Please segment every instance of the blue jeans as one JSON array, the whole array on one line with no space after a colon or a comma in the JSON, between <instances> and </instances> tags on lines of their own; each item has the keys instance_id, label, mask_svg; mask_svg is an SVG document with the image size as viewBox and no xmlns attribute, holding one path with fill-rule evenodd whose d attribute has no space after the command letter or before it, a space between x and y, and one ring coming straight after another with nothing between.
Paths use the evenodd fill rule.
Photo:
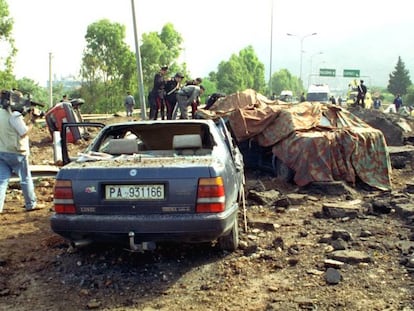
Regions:
<instances>
[{"instance_id":1,"label":"blue jeans","mask_svg":"<svg viewBox=\"0 0 414 311\"><path fill-rule=\"evenodd\" d=\"M13 172L19 176L20 180L20 184L24 197L26 210L30 210L36 207L36 203L37 201L35 193L34 186L30 170L27 156L15 153L0 152L0 214L3 210L4 202L9 180Z\"/></svg>"}]
</instances>

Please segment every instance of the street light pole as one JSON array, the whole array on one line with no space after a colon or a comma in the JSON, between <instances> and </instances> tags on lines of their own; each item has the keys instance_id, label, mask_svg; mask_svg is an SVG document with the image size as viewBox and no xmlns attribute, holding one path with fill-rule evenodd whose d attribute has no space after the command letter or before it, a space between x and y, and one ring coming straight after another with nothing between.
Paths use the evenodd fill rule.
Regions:
<instances>
[{"instance_id":1,"label":"street light pole","mask_svg":"<svg viewBox=\"0 0 414 311\"><path fill-rule=\"evenodd\" d=\"M141 116L142 120L146 120L146 107L144 90L142 69L141 58L140 50L138 40L137 25L136 21L135 8L134 0L131 0L132 15L133 19L134 35L135 42L136 58L137 72L138 76L139 98L140 102Z\"/></svg>"},{"instance_id":2,"label":"street light pole","mask_svg":"<svg viewBox=\"0 0 414 311\"><path fill-rule=\"evenodd\" d=\"M313 71L313 57L315 57L315 56L323 54L323 52L319 52L317 53L316 53L312 55L311 54L310 61L310 72L312 75Z\"/></svg>"},{"instance_id":3,"label":"street light pole","mask_svg":"<svg viewBox=\"0 0 414 311\"><path fill-rule=\"evenodd\" d=\"M302 80L302 73L303 55L303 42L305 38L316 35L318 34L315 32L313 33L307 34L303 36L300 36L300 75L299 75L301 82ZM299 36L294 34L288 33L286 34L289 36L295 36L299 37Z\"/></svg>"}]
</instances>

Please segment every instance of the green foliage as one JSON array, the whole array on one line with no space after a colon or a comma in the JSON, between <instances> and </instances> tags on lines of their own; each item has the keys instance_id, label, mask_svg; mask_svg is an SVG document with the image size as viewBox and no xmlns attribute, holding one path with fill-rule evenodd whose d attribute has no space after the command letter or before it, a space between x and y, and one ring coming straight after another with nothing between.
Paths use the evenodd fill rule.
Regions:
<instances>
[{"instance_id":1,"label":"green foliage","mask_svg":"<svg viewBox=\"0 0 414 311\"><path fill-rule=\"evenodd\" d=\"M160 33L152 32L142 35L142 44L140 47L142 67L144 85L147 94L152 89L154 76L160 69L163 65L167 65L172 76L177 72L182 72L187 78L188 75L185 64L181 65L177 64L176 60L177 60L182 50L181 46L183 41L182 36L176 31L171 23L167 23L162 29Z\"/></svg>"},{"instance_id":2,"label":"green foliage","mask_svg":"<svg viewBox=\"0 0 414 311\"><path fill-rule=\"evenodd\" d=\"M46 109L48 105L48 94L47 90L43 87L39 86L39 84L32 80L27 78L22 78L16 82L16 88L21 91L25 94L30 94L30 98L35 102L39 103L44 104L45 108Z\"/></svg>"},{"instance_id":3,"label":"green foliage","mask_svg":"<svg viewBox=\"0 0 414 311\"><path fill-rule=\"evenodd\" d=\"M201 96L201 100L200 98L202 104L201 107L204 107L204 103L205 104L208 97L209 96L212 94L217 92L217 87L216 82L209 80L211 79L205 78L204 77L202 84L204 86L205 90L204 94Z\"/></svg>"},{"instance_id":4,"label":"green foliage","mask_svg":"<svg viewBox=\"0 0 414 311\"><path fill-rule=\"evenodd\" d=\"M292 76L292 74L286 69L281 69L280 71L273 73L272 77L271 78L271 85L272 87L271 94L275 94L277 97L281 92L283 90L290 90L295 94L300 95L303 91L303 87L301 82L299 78Z\"/></svg>"},{"instance_id":5,"label":"green foliage","mask_svg":"<svg viewBox=\"0 0 414 311\"><path fill-rule=\"evenodd\" d=\"M239 52L239 56L241 60L243 65L246 88L250 88L255 90L259 92L264 92L266 83L264 77L264 64L260 62L260 61L254 51L253 46L249 46Z\"/></svg>"},{"instance_id":6,"label":"green foliage","mask_svg":"<svg viewBox=\"0 0 414 311\"><path fill-rule=\"evenodd\" d=\"M92 88L80 93L85 95L84 100L89 103L89 108L95 112L114 112L123 109L123 101L119 97L128 89L136 88L135 75L135 58L129 47L125 42L125 26L117 23L111 23L108 19L103 19L88 26L86 37L87 45L83 55L81 70L81 75L84 82L81 88L88 87Z\"/></svg>"},{"instance_id":7,"label":"green foliage","mask_svg":"<svg viewBox=\"0 0 414 311\"><path fill-rule=\"evenodd\" d=\"M410 80L409 73L409 72L405 67L405 65L400 56L398 59L395 69L389 76L389 83L387 89L388 89L390 93L395 94L393 95L401 94L401 96L405 95L407 92L408 87L412 84Z\"/></svg>"},{"instance_id":8,"label":"green foliage","mask_svg":"<svg viewBox=\"0 0 414 311\"><path fill-rule=\"evenodd\" d=\"M9 10L7 2L4 0L0 0L0 45L2 53L5 57L4 58L0 56L0 74L1 88L7 89L11 88L15 81L15 77L13 75L13 61L16 54L17 50L14 44L14 40L12 36L13 24L14 24L13 20L9 15Z\"/></svg>"},{"instance_id":9,"label":"green foliage","mask_svg":"<svg viewBox=\"0 0 414 311\"><path fill-rule=\"evenodd\" d=\"M11 89L15 87L16 83L14 75L8 70L4 70L6 71L0 71L0 82L1 80L0 88L3 89Z\"/></svg>"},{"instance_id":10,"label":"green foliage","mask_svg":"<svg viewBox=\"0 0 414 311\"><path fill-rule=\"evenodd\" d=\"M403 98L404 105L409 106L414 106L414 85L410 85L407 90L407 93Z\"/></svg>"},{"instance_id":11,"label":"green foliage","mask_svg":"<svg viewBox=\"0 0 414 311\"><path fill-rule=\"evenodd\" d=\"M230 94L238 91L242 91L249 88L256 90L258 92L263 92L265 87L264 72L264 66L258 59L251 45L240 51L238 55L233 54L227 62L223 61L219 64L217 74L215 75L210 72L210 77L217 80L217 87L218 91L226 94Z\"/></svg>"}]
</instances>

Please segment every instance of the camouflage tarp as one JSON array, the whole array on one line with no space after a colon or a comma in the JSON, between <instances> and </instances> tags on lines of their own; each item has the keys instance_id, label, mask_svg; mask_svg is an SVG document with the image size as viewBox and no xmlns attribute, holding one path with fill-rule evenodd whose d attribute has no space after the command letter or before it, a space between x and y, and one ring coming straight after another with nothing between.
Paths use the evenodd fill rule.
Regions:
<instances>
[{"instance_id":1,"label":"camouflage tarp","mask_svg":"<svg viewBox=\"0 0 414 311\"><path fill-rule=\"evenodd\" d=\"M252 90L247 90L219 99L208 111L204 111L205 114L227 116L236 138L239 142L249 139L255 139L259 145L266 147L272 146L272 152L289 167L295 171L294 182L301 187L313 181L330 181L343 180L350 183L355 184L357 176L368 185L383 190L391 190L391 165L386 143L382 132L373 128L346 110L338 106L306 102L298 104L288 104L278 101L270 101L261 95Z\"/></svg>"}]
</instances>

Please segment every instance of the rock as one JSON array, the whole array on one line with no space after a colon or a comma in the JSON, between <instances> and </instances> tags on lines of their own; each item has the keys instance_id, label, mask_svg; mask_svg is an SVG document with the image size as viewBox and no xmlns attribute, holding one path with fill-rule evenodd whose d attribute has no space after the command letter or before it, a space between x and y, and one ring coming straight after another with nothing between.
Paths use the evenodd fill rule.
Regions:
<instances>
[{"instance_id":1,"label":"rock","mask_svg":"<svg viewBox=\"0 0 414 311\"><path fill-rule=\"evenodd\" d=\"M283 250L285 247L284 241L282 237L276 237L273 241L272 243L275 249L276 248L281 248Z\"/></svg>"},{"instance_id":2,"label":"rock","mask_svg":"<svg viewBox=\"0 0 414 311\"><path fill-rule=\"evenodd\" d=\"M277 207L287 207L291 204L290 203L287 197L282 197L275 201L274 206Z\"/></svg>"},{"instance_id":3,"label":"rock","mask_svg":"<svg viewBox=\"0 0 414 311\"><path fill-rule=\"evenodd\" d=\"M361 251L349 250L338 250L328 254L329 258L332 259L344 262L350 264L357 264L362 262L367 263L371 262L372 260L370 256L366 253Z\"/></svg>"},{"instance_id":4,"label":"rock","mask_svg":"<svg viewBox=\"0 0 414 311\"><path fill-rule=\"evenodd\" d=\"M335 229L332 233L332 239L341 239L345 241L352 241L352 234L349 232L343 229Z\"/></svg>"},{"instance_id":5,"label":"rock","mask_svg":"<svg viewBox=\"0 0 414 311\"><path fill-rule=\"evenodd\" d=\"M411 216L414 216L414 204L397 204L395 207L395 212L402 218L407 218Z\"/></svg>"},{"instance_id":6,"label":"rock","mask_svg":"<svg viewBox=\"0 0 414 311\"><path fill-rule=\"evenodd\" d=\"M342 239L336 239L332 241L331 241L330 245L335 249L333 250L343 250L347 249L348 246L346 242Z\"/></svg>"},{"instance_id":7,"label":"rock","mask_svg":"<svg viewBox=\"0 0 414 311\"><path fill-rule=\"evenodd\" d=\"M315 275L320 275L324 274L324 271L319 270L315 269L310 269L306 271L308 274Z\"/></svg>"},{"instance_id":8,"label":"rock","mask_svg":"<svg viewBox=\"0 0 414 311\"><path fill-rule=\"evenodd\" d=\"M330 268L332 268L339 269L345 265L345 263L341 261L329 259L325 259L324 262L325 267Z\"/></svg>"},{"instance_id":9,"label":"rock","mask_svg":"<svg viewBox=\"0 0 414 311\"><path fill-rule=\"evenodd\" d=\"M326 244L331 242L332 240L332 235L328 234L324 234L318 241L318 243L326 243Z\"/></svg>"},{"instance_id":10,"label":"rock","mask_svg":"<svg viewBox=\"0 0 414 311\"><path fill-rule=\"evenodd\" d=\"M87 309L97 309L101 307L101 303L97 300L95 299L90 300L87 304Z\"/></svg>"},{"instance_id":11,"label":"rock","mask_svg":"<svg viewBox=\"0 0 414 311\"><path fill-rule=\"evenodd\" d=\"M259 204L270 206L274 204L279 198L280 193L273 189L272 190L259 192L254 190L249 190L247 198L254 201Z\"/></svg>"},{"instance_id":12,"label":"rock","mask_svg":"<svg viewBox=\"0 0 414 311\"><path fill-rule=\"evenodd\" d=\"M414 268L414 256L412 256L409 258L408 259L406 263L406 267L410 268Z\"/></svg>"},{"instance_id":13,"label":"rock","mask_svg":"<svg viewBox=\"0 0 414 311\"><path fill-rule=\"evenodd\" d=\"M289 257L288 259L287 257L287 261L290 266L294 266L298 264L299 260L299 258L293 257Z\"/></svg>"},{"instance_id":14,"label":"rock","mask_svg":"<svg viewBox=\"0 0 414 311\"><path fill-rule=\"evenodd\" d=\"M249 221L249 227L258 229L266 231L276 231L276 230L278 226L273 223L269 222L261 221L256 221L252 220L254 221Z\"/></svg>"},{"instance_id":15,"label":"rock","mask_svg":"<svg viewBox=\"0 0 414 311\"><path fill-rule=\"evenodd\" d=\"M360 233L360 237L364 237L363 238L367 237L371 237L373 235L369 230L363 229L362 229Z\"/></svg>"},{"instance_id":16,"label":"rock","mask_svg":"<svg viewBox=\"0 0 414 311\"><path fill-rule=\"evenodd\" d=\"M371 203L372 205L372 211L376 213L384 214L388 214L391 212L392 208L389 203L383 200L378 200Z\"/></svg>"},{"instance_id":17,"label":"rock","mask_svg":"<svg viewBox=\"0 0 414 311\"><path fill-rule=\"evenodd\" d=\"M360 212L360 206L355 205L347 202L337 203L332 203L326 202L328 203L323 203L322 208L322 212L325 217L332 218L343 218L345 217L356 218Z\"/></svg>"},{"instance_id":18,"label":"rock","mask_svg":"<svg viewBox=\"0 0 414 311\"><path fill-rule=\"evenodd\" d=\"M306 203L306 198L308 197L304 194L293 193L289 193L288 195L287 193L287 198L290 205L301 205L305 203Z\"/></svg>"},{"instance_id":19,"label":"rock","mask_svg":"<svg viewBox=\"0 0 414 311\"><path fill-rule=\"evenodd\" d=\"M328 268L325 274L325 279L328 284L334 285L338 284L341 280L341 276L340 272L336 269L332 268Z\"/></svg>"}]
</instances>

